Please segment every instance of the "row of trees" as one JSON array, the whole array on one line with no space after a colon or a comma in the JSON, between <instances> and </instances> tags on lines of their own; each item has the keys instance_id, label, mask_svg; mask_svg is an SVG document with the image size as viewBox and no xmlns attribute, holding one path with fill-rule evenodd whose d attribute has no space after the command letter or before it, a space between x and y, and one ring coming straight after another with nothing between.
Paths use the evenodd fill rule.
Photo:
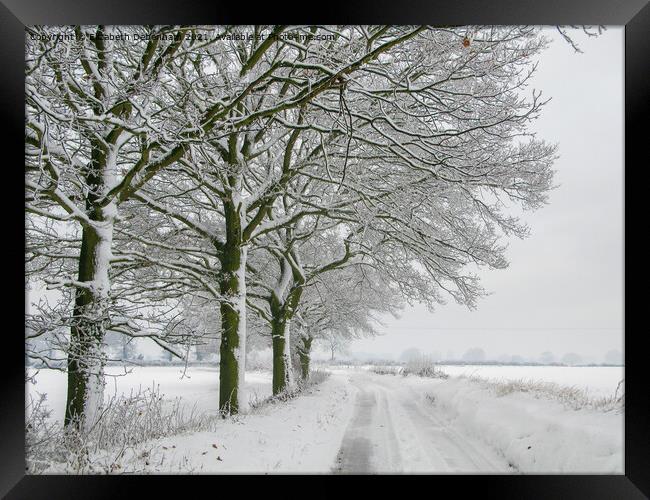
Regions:
<instances>
[{"instance_id":1,"label":"row of trees","mask_svg":"<svg viewBox=\"0 0 650 500\"><path fill-rule=\"evenodd\" d=\"M528 128L546 101L526 88L535 67L534 58L548 43L537 27L283 26L225 27L168 26L140 27L79 26L28 28L26 55L26 179L27 279L61 290L61 302L34 309L26 318L30 337L63 331L68 373L66 423L92 425L102 401L105 353L102 347L107 333L149 338L174 355L182 356L180 346L220 339L220 409L234 414L242 407L247 331L267 336L273 348L273 390L277 395L293 383L292 363L308 377L311 342L325 336L371 333L380 312L397 312L404 301L436 305L449 297L472 308L483 291L474 272L477 267L506 268L502 235L526 236L527 227L507 212L513 204L532 209L542 205L551 186L555 148L534 137Z\"/></svg>"}]
</instances>

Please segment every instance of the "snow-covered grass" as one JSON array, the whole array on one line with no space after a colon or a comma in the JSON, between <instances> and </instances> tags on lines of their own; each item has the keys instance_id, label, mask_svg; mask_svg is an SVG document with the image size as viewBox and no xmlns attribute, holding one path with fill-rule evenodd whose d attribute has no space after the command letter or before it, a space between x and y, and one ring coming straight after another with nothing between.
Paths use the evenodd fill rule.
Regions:
<instances>
[{"instance_id":1,"label":"snow-covered grass","mask_svg":"<svg viewBox=\"0 0 650 500\"><path fill-rule=\"evenodd\" d=\"M380 375L399 375L406 376L410 375L434 378L448 378L449 375L443 371L430 359L426 357L409 360L405 366L377 365L370 365L368 368L371 372Z\"/></svg>"},{"instance_id":2,"label":"snow-covered grass","mask_svg":"<svg viewBox=\"0 0 650 500\"><path fill-rule=\"evenodd\" d=\"M81 429L73 427L64 430L59 422L51 419L48 410L43 405L45 397L30 398L26 410L26 449L27 469L28 473L63 472L80 474L93 473L107 473L120 471L123 458L132 454L135 447L157 438L213 428L216 418L205 413L197 414L193 408L187 412L179 397L170 404L154 389L144 389L126 396L122 394L104 403L97 420L90 428Z\"/></svg>"},{"instance_id":3,"label":"snow-covered grass","mask_svg":"<svg viewBox=\"0 0 650 500\"><path fill-rule=\"evenodd\" d=\"M524 379L514 380L491 380L471 375L469 379L480 384L494 392L497 397L503 396L514 393L528 393L537 398L545 398L558 401L567 407L576 410L587 408L605 411L624 411L624 385L622 379L613 394L606 396L593 395L587 390L572 386L563 386L554 382L548 382L537 380Z\"/></svg>"},{"instance_id":4,"label":"snow-covered grass","mask_svg":"<svg viewBox=\"0 0 650 500\"><path fill-rule=\"evenodd\" d=\"M432 359L426 357L422 357L409 360L402 371L401 374L405 376L412 375L434 378L448 378L448 375L435 364Z\"/></svg>"},{"instance_id":5,"label":"snow-covered grass","mask_svg":"<svg viewBox=\"0 0 650 500\"><path fill-rule=\"evenodd\" d=\"M370 366L369 369L371 372L380 375L397 375L402 372L403 368L398 366L385 366L380 365L376 366Z\"/></svg>"},{"instance_id":6,"label":"snow-covered grass","mask_svg":"<svg viewBox=\"0 0 650 500\"><path fill-rule=\"evenodd\" d=\"M279 394L269 396L263 399L259 399L255 398L250 401L249 408L253 410L264 406L270 404L287 401L298 396L313 386L320 384L329 378L331 372L320 369L311 371L309 379L305 381L299 379L293 386L289 387L283 392Z\"/></svg>"}]
</instances>

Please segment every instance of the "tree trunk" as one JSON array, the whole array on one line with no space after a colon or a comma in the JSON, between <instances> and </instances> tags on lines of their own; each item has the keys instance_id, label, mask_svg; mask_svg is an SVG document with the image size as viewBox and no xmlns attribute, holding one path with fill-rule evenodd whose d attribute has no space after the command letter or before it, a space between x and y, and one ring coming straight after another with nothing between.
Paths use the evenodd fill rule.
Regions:
<instances>
[{"instance_id":1,"label":"tree trunk","mask_svg":"<svg viewBox=\"0 0 650 500\"><path fill-rule=\"evenodd\" d=\"M270 297L269 302L272 320L273 374L273 394L277 395L285 391L293 385L292 348L291 343L291 321L299 304L302 293L302 285L304 281L302 274L293 269L285 258L279 260L281 272L276 287Z\"/></svg>"},{"instance_id":2,"label":"tree trunk","mask_svg":"<svg viewBox=\"0 0 650 500\"><path fill-rule=\"evenodd\" d=\"M301 337L302 346L301 344L298 349L298 353L300 357L301 375L303 381L307 381L309 379L310 367L310 354L313 338L309 337Z\"/></svg>"},{"instance_id":3,"label":"tree trunk","mask_svg":"<svg viewBox=\"0 0 650 500\"><path fill-rule=\"evenodd\" d=\"M109 275L114 225L118 209L115 201L104 203L98 202L115 184L117 169L117 149L113 146L120 134L108 134L105 140L91 139L92 157L85 174L85 184L89 188L86 198L86 213L92 223L82 225L82 241L78 264L78 282L85 284L76 288L67 361L68 386L64 422L65 427L71 425L87 430L94 425L103 401L105 355L102 350L105 333L109 321L110 299L110 282Z\"/></svg>"},{"instance_id":4,"label":"tree trunk","mask_svg":"<svg viewBox=\"0 0 650 500\"><path fill-rule=\"evenodd\" d=\"M224 414L237 414L245 404L243 389L245 371L246 331L246 292L245 271L247 255L247 248L242 242L242 222L241 205L231 199L224 201L224 208L226 228L226 241L221 258L222 273L223 277L220 284L220 291L224 299L220 305L222 328L220 351L220 382L219 405L220 411Z\"/></svg>"},{"instance_id":5,"label":"tree trunk","mask_svg":"<svg viewBox=\"0 0 650 500\"><path fill-rule=\"evenodd\" d=\"M272 385L273 396L279 394L286 388L286 381L287 367L284 358L285 349L284 324L283 320L274 316L272 322L272 342L273 362Z\"/></svg>"},{"instance_id":6,"label":"tree trunk","mask_svg":"<svg viewBox=\"0 0 650 500\"><path fill-rule=\"evenodd\" d=\"M88 285L77 288L73 313L67 365L68 385L64 424L67 426L72 424L79 428L89 429L94 424L103 400L105 355L102 351L104 337L109 318L109 296L110 284L108 275L110 263L113 227L113 217L107 217L102 213L107 209L97 209L102 220L97 220L97 228L83 227L82 243L79 261L78 281Z\"/></svg>"},{"instance_id":7,"label":"tree trunk","mask_svg":"<svg viewBox=\"0 0 650 500\"><path fill-rule=\"evenodd\" d=\"M288 325L289 321L285 316L286 314L283 309L272 308L273 315L272 324L273 371L272 386L273 395L277 395L283 392L292 385L292 381L290 351L290 342Z\"/></svg>"},{"instance_id":8,"label":"tree trunk","mask_svg":"<svg viewBox=\"0 0 650 500\"><path fill-rule=\"evenodd\" d=\"M295 336L292 332L291 339L291 365L293 374L297 374L301 379L301 362L299 353L302 341L302 329Z\"/></svg>"},{"instance_id":9,"label":"tree trunk","mask_svg":"<svg viewBox=\"0 0 650 500\"><path fill-rule=\"evenodd\" d=\"M285 328L284 335L285 339L284 350L284 361L286 368L285 383L287 388L292 387L294 383L292 358L291 349L292 342L291 337L291 326L292 316L289 312L285 321Z\"/></svg>"}]
</instances>

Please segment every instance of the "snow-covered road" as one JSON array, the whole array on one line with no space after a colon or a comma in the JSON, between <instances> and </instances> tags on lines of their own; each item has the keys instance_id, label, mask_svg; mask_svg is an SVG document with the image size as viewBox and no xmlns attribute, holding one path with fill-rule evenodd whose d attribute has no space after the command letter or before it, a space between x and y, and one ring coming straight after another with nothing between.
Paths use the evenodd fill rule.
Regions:
<instances>
[{"instance_id":1,"label":"snow-covered road","mask_svg":"<svg viewBox=\"0 0 650 500\"><path fill-rule=\"evenodd\" d=\"M346 430L337 459L336 473L401 473L405 472L438 473L481 473L512 472L506 461L483 443L469 438L455 431L435 415L430 401L425 399L400 377L384 377L365 372L353 372L350 377L350 382L358 390L354 406L354 412Z\"/></svg>"}]
</instances>

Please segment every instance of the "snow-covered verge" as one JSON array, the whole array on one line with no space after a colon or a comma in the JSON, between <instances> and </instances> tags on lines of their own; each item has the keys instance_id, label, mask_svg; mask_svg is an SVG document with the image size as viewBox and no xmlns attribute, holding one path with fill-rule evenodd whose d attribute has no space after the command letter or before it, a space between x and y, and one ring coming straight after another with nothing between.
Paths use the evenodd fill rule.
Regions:
<instances>
[{"instance_id":1,"label":"snow-covered verge","mask_svg":"<svg viewBox=\"0 0 650 500\"><path fill-rule=\"evenodd\" d=\"M215 432L202 432L165 438L149 444L155 447L148 458L144 472L153 473L315 473L328 472L334 464L346 426L351 414L355 390L347 384L346 376L334 374L321 384L313 386L292 399L262 406L246 415L224 421Z\"/></svg>"},{"instance_id":2,"label":"snow-covered verge","mask_svg":"<svg viewBox=\"0 0 650 500\"><path fill-rule=\"evenodd\" d=\"M146 428L152 438L131 443L123 440L111 447L86 446L82 453L68 454L60 460L53 460L48 464L40 464L35 473L209 473L328 472L335 460L346 424L350 417L355 389L348 386L346 377L336 373L330 377L314 377L326 380L307 387L290 398L282 400L259 400L248 414L223 419L206 411L182 418L171 417L163 408L174 411L174 407L149 403L153 398L145 398L146 404L140 406L145 412L145 417L152 417L163 426L167 426L165 432L156 434ZM139 412L132 413L131 418L138 418ZM174 387L167 382L167 388Z\"/></svg>"},{"instance_id":3,"label":"snow-covered verge","mask_svg":"<svg viewBox=\"0 0 650 500\"><path fill-rule=\"evenodd\" d=\"M532 392L526 393L513 390L500 390L499 385L488 381L463 377L452 377L447 380L432 380L422 383L421 388L436 414L450 425L486 443L504 457L512 468L523 473L623 473L623 454L624 422L622 410L617 410L610 406L609 410L586 408L576 410L575 406L546 394Z\"/></svg>"}]
</instances>

